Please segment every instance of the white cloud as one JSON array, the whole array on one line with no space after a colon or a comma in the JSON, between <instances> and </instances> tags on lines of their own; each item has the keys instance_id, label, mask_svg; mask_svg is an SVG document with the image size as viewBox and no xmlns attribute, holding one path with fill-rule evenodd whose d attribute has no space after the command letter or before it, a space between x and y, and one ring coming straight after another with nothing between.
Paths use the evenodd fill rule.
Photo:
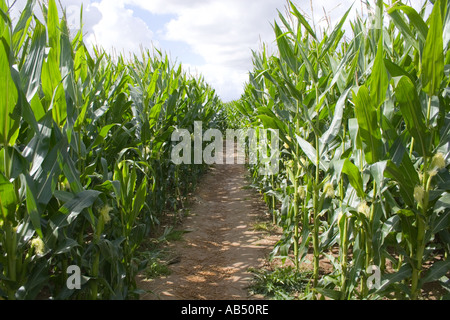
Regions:
<instances>
[{"instance_id":1,"label":"white cloud","mask_svg":"<svg viewBox=\"0 0 450 320\"><path fill-rule=\"evenodd\" d=\"M194 67L205 76L206 81L210 83L224 100L230 100L239 98L244 83L248 78L248 72L252 67L252 50L258 50L262 42L273 42L273 31L270 23L277 17L277 7L283 9L286 1L274 0L248 0L244 1L238 0L205 0L187 1L173 0L163 1L157 0L151 1L129 0L130 4L138 6L155 14L173 14L177 16L166 24L162 38L169 41L179 41L187 43L195 54L200 55L206 63Z\"/></svg>"},{"instance_id":2,"label":"white cloud","mask_svg":"<svg viewBox=\"0 0 450 320\"><path fill-rule=\"evenodd\" d=\"M101 2L92 4L92 6L101 12L102 18L92 27L92 31L87 38L86 41L100 46L107 50L113 48L118 51L126 54L129 52L138 53L142 44L145 47L150 47L154 39L153 33L148 27L146 23L142 20L133 16L133 11L125 8L124 1L112 1L102 0Z\"/></svg>"},{"instance_id":3,"label":"white cloud","mask_svg":"<svg viewBox=\"0 0 450 320\"><path fill-rule=\"evenodd\" d=\"M252 50L259 50L263 41L270 46L274 44L275 36L271 25L278 16L277 9L285 15L287 0L144 0L60 0L66 8L70 24L77 28L79 20L79 11L83 2L85 42L97 44L110 51L114 47L116 52L131 52L138 53L141 45L150 49L154 45L164 51L170 52L172 47L179 57L172 57L193 70L201 72L224 100L238 99L242 91L244 82L248 80L248 71L252 69ZM350 21L354 20L357 11L367 14L367 9L362 0L293 0L300 12L304 13L309 22L313 25L311 18L314 16L318 37L330 24L333 29L353 2L354 6L346 24L347 36L351 37ZM161 25L151 30L147 15L142 13L149 13L148 16L161 18ZM197 66L191 61L183 61L194 55L199 56ZM418 11L421 6L420 1L415 0L410 2ZM16 7L22 8L27 0L18 0ZM311 2L314 7L314 14L311 13ZM164 42L165 47L160 47L159 42ZM329 20L324 19L325 12ZM185 52L179 49L187 47Z\"/></svg>"}]
</instances>

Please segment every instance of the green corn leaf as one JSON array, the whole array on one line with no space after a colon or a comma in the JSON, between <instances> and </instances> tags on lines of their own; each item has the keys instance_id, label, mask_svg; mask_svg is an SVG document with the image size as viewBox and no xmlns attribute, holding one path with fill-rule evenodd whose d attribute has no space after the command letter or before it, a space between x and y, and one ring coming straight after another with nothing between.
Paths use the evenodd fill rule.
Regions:
<instances>
[{"instance_id":1,"label":"green corn leaf","mask_svg":"<svg viewBox=\"0 0 450 320\"><path fill-rule=\"evenodd\" d=\"M379 187L383 186L384 176L384 172L386 168L387 164L387 161L382 161L375 163L370 166L370 171L372 176Z\"/></svg>"},{"instance_id":2,"label":"green corn leaf","mask_svg":"<svg viewBox=\"0 0 450 320\"><path fill-rule=\"evenodd\" d=\"M60 64L61 76L63 83L63 88L67 96L71 98L74 103L78 104L78 97L76 91L74 80L74 64L73 49L69 37L69 30L65 20L63 19L61 22L60 27L62 31L61 34L60 45L61 49Z\"/></svg>"},{"instance_id":3,"label":"green corn leaf","mask_svg":"<svg viewBox=\"0 0 450 320\"><path fill-rule=\"evenodd\" d=\"M437 234L437 233L450 227L450 211L446 211L440 215L433 224L432 231L433 234ZM445 204L447 209L449 208L450 204L450 197L447 193L446 199L447 197L446 202ZM444 198L440 201L444 202Z\"/></svg>"},{"instance_id":4,"label":"green corn leaf","mask_svg":"<svg viewBox=\"0 0 450 320\"><path fill-rule=\"evenodd\" d=\"M11 29L12 29L11 25L11 21L7 13L8 12L8 8L5 2L3 0L0 4L0 39L3 38L5 42L8 46L11 46Z\"/></svg>"},{"instance_id":5,"label":"green corn leaf","mask_svg":"<svg viewBox=\"0 0 450 320\"><path fill-rule=\"evenodd\" d=\"M400 188L400 193L403 199L410 207L414 207L414 189L419 181L417 174L417 172L415 177L410 175L412 174L408 171L405 166L397 167L392 161L388 161L385 172L386 177L392 179L398 183ZM404 155L402 165L406 161L408 161L404 159L409 159L408 155Z\"/></svg>"},{"instance_id":6,"label":"green corn leaf","mask_svg":"<svg viewBox=\"0 0 450 320\"><path fill-rule=\"evenodd\" d=\"M41 224L41 217L37 199L35 196L37 193L34 181L32 179L29 175L26 175L26 205L27 211L33 226L36 232L41 239L43 239L43 234Z\"/></svg>"},{"instance_id":7,"label":"green corn leaf","mask_svg":"<svg viewBox=\"0 0 450 320\"><path fill-rule=\"evenodd\" d=\"M434 263L432 267L428 270L425 276L425 277L420 280L422 284L430 282L435 281L446 275L449 272L450 268L450 260L446 260L444 261L439 261Z\"/></svg>"},{"instance_id":8,"label":"green corn leaf","mask_svg":"<svg viewBox=\"0 0 450 320\"><path fill-rule=\"evenodd\" d=\"M13 36L14 52L18 55L21 48L24 42L27 37L28 30L30 26L32 20L33 10L34 5L35 7L36 0L28 0L26 5L22 12L19 20L15 27L13 32Z\"/></svg>"},{"instance_id":9,"label":"green corn leaf","mask_svg":"<svg viewBox=\"0 0 450 320\"><path fill-rule=\"evenodd\" d=\"M14 221L14 217L16 209L17 203L17 199L14 186L0 171L0 205L1 213L0 217L4 220L10 221Z\"/></svg>"},{"instance_id":10,"label":"green corn leaf","mask_svg":"<svg viewBox=\"0 0 450 320\"><path fill-rule=\"evenodd\" d=\"M41 78L42 80L42 89L45 95L46 101L46 110L52 108L53 119L58 125L62 125L66 119L67 113L65 95L64 89L62 83L62 79L59 67L59 62L52 48L46 62L44 62Z\"/></svg>"},{"instance_id":11,"label":"green corn leaf","mask_svg":"<svg viewBox=\"0 0 450 320\"><path fill-rule=\"evenodd\" d=\"M296 134L296 139L301 149L312 163L316 166L317 166L317 152L315 148L308 142ZM320 161L319 165L322 170L327 171L328 171L329 165L329 164L323 161Z\"/></svg>"},{"instance_id":12,"label":"green corn leaf","mask_svg":"<svg viewBox=\"0 0 450 320\"><path fill-rule=\"evenodd\" d=\"M381 287L376 291L380 292L386 290L392 284L400 282L407 278L411 277L412 271L411 265L409 264L404 264L400 269L398 272L391 274L383 275L382 278L381 283Z\"/></svg>"},{"instance_id":13,"label":"green corn leaf","mask_svg":"<svg viewBox=\"0 0 450 320\"><path fill-rule=\"evenodd\" d=\"M16 115L14 110L19 99L18 91L11 75L9 60L9 49L5 41L0 41L0 146L6 147L9 146L13 146L18 136L20 122Z\"/></svg>"},{"instance_id":14,"label":"green corn leaf","mask_svg":"<svg viewBox=\"0 0 450 320\"><path fill-rule=\"evenodd\" d=\"M277 39L277 43L281 57L287 64L292 71L296 72L297 70L297 63L296 59L297 59L294 53L291 43L286 39L287 35L287 33L283 33L281 29L276 22L274 28L276 35Z\"/></svg>"},{"instance_id":15,"label":"green corn leaf","mask_svg":"<svg viewBox=\"0 0 450 320\"><path fill-rule=\"evenodd\" d=\"M72 249L80 246L76 240L68 238L67 239L63 239L65 240L57 246L54 252L55 255L61 255L59 254L69 253Z\"/></svg>"},{"instance_id":16,"label":"green corn leaf","mask_svg":"<svg viewBox=\"0 0 450 320\"><path fill-rule=\"evenodd\" d=\"M359 150L363 148L362 147L361 135L357 133L359 132L358 120L354 118L351 119L349 119L348 122L349 132L352 143L355 148Z\"/></svg>"},{"instance_id":17,"label":"green corn leaf","mask_svg":"<svg viewBox=\"0 0 450 320\"><path fill-rule=\"evenodd\" d=\"M53 49L55 58L57 59L58 70L59 68L59 64L61 52L60 44L61 36L60 22L59 19L57 6L55 0L49 0L48 3L47 26L48 35L49 41L49 46Z\"/></svg>"},{"instance_id":18,"label":"green corn leaf","mask_svg":"<svg viewBox=\"0 0 450 320\"><path fill-rule=\"evenodd\" d=\"M297 44L296 49L300 55L306 68L314 83L318 83L318 77L317 73L314 68L312 63L308 57L304 44L303 44L298 37L302 36L300 34L296 37L294 32L289 24L280 13L280 18L286 27L293 36L296 43ZM282 56L286 57L288 63L290 63L290 67L293 71L297 73L299 66L297 65L297 61L294 54L289 42L285 39L287 34L288 33L283 34L280 28L276 24L277 29L276 30L277 40L283 37L284 42L278 43L281 44L280 53L282 52ZM286 79L290 78L285 76L284 78ZM292 56L289 55L292 54Z\"/></svg>"},{"instance_id":19,"label":"green corn leaf","mask_svg":"<svg viewBox=\"0 0 450 320\"><path fill-rule=\"evenodd\" d=\"M118 124L110 124L112 125L108 125L102 128L96 139L88 149L88 150L92 150L103 142L104 142L107 135L112 128L116 126L121 126Z\"/></svg>"},{"instance_id":20,"label":"green corn leaf","mask_svg":"<svg viewBox=\"0 0 450 320\"><path fill-rule=\"evenodd\" d=\"M349 272L349 274L348 278L350 283L349 284L348 292L352 292L356 286L359 276L364 268L364 258L365 254L364 250L355 247L353 255L353 260L351 268Z\"/></svg>"},{"instance_id":21,"label":"green corn leaf","mask_svg":"<svg viewBox=\"0 0 450 320\"><path fill-rule=\"evenodd\" d=\"M340 21L335 27L331 34L326 41L324 46L321 51L319 58L319 60L323 58L328 52L337 39L337 38L340 34L342 37L342 32L341 32L343 25L345 22L353 6L353 3L352 5L347 11L341 19Z\"/></svg>"},{"instance_id":22,"label":"green corn leaf","mask_svg":"<svg viewBox=\"0 0 450 320\"><path fill-rule=\"evenodd\" d=\"M280 130L280 133L284 133L288 132L288 131L285 124L277 118L273 116L271 116L264 114L262 114L257 116L257 118L261 119L262 123L263 123L265 128L268 129L273 129Z\"/></svg>"},{"instance_id":23,"label":"green corn leaf","mask_svg":"<svg viewBox=\"0 0 450 320\"><path fill-rule=\"evenodd\" d=\"M407 41L413 45L416 50L420 50L419 44L415 38L413 33L411 29L406 22L403 16L400 14L399 9L401 7L395 7L395 6L388 10L388 13L392 19L394 23Z\"/></svg>"},{"instance_id":24,"label":"green corn leaf","mask_svg":"<svg viewBox=\"0 0 450 320\"><path fill-rule=\"evenodd\" d=\"M157 87L157 83L160 77L160 71L158 70L156 70L153 75L151 80L150 84L147 89L147 93L149 98L153 97L153 96L155 92Z\"/></svg>"},{"instance_id":25,"label":"green corn leaf","mask_svg":"<svg viewBox=\"0 0 450 320\"><path fill-rule=\"evenodd\" d=\"M62 142L59 142L47 155L42 163L36 172L33 176L34 181L36 186L34 191L36 200L39 205L47 205L50 201L57 186L60 173L60 167L57 161L58 152L62 148L63 144Z\"/></svg>"},{"instance_id":26,"label":"green corn leaf","mask_svg":"<svg viewBox=\"0 0 450 320\"><path fill-rule=\"evenodd\" d=\"M398 84L395 87L395 95L400 106L401 111L409 132L415 140L415 150L422 156L428 155L429 144L430 144L428 131L425 125L425 117L423 113L415 86L408 77L402 76L400 80L396 79Z\"/></svg>"},{"instance_id":27,"label":"green corn leaf","mask_svg":"<svg viewBox=\"0 0 450 320\"><path fill-rule=\"evenodd\" d=\"M94 203L97 199L100 196L101 192L93 190L87 190L76 194L71 200L66 203L60 208L59 212L65 215L73 214L73 217L81 213L83 209L91 208Z\"/></svg>"},{"instance_id":28,"label":"green corn leaf","mask_svg":"<svg viewBox=\"0 0 450 320\"><path fill-rule=\"evenodd\" d=\"M400 222L400 218L398 215L394 215L385 221L381 229L382 233L382 239L385 239L388 234L392 232L399 226Z\"/></svg>"},{"instance_id":29,"label":"green corn leaf","mask_svg":"<svg viewBox=\"0 0 450 320\"><path fill-rule=\"evenodd\" d=\"M355 99L355 111L358 122L359 130L359 134L362 140L365 144L365 149L364 147L366 161L370 164L375 163L382 159L383 147L381 136L381 131L378 125L377 112L371 101L367 87L363 86L359 88L359 89Z\"/></svg>"},{"instance_id":30,"label":"green corn leaf","mask_svg":"<svg viewBox=\"0 0 450 320\"><path fill-rule=\"evenodd\" d=\"M335 139L338 135L342 128L342 124L344 112L345 107L348 95L351 89L347 89L340 97L335 107L333 119L328 129L322 136L320 139L320 154L322 155L328 144Z\"/></svg>"},{"instance_id":31,"label":"green corn leaf","mask_svg":"<svg viewBox=\"0 0 450 320\"><path fill-rule=\"evenodd\" d=\"M290 7L293 11L293 13L297 18L298 20L306 29L313 37L316 40L318 40L316 35L315 34L315 33L309 24L303 16L298 10L294 4L290 0Z\"/></svg>"},{"instance_id":32,"label":"green corn leaf","mask_svg":"<svg viewBox=\"0 0 450 320\"><path fill-rule=\"evenodd\" d=\"M440 1L437 1L434 5L430 18L430 26L423 53L422 66L422 80L423 90L430 96L437 95L444 75L444 55L443 32L442 34L443 28L440 6Z\"/></svg>"},{"instance_id":33,"label":"green corn leaf","mask_svg":"<svg viewBox=\"0 0 450 320\"><path fill-rule=\"evenodd\" d=\"M132 207L133 213L134 214L129 216L133 218L130 222L130 225L134 224L134 221L137 217L143 208L144 207L147 194L147 180L148 179L144 178L137 190L133 200Z\"/></svg>"},{"instance_id":34,"label":"green corn leaf","mask_svg":"<svg viewBox=\"0 0 450 320\"><path fill-rule=\"evenodd\" d=\"M86 47L82 43L78 48L75 55L74 64L75 80L77 83L80 79L83 83L86 81L88 74L88 67L86 55Z\"/></svg>"},{"instance_id":35,"label":"green corn leaf","mask_svg":"<svg viewBox=\"0 0 450 320\"><path fill-rule=\"evenodd\" d=\"M384 49L383 36L381 36L378 45L377 55L376 55L370 80L370 97L373 102L375 102L375 107L378 108L386 99L387 90L389 85L389 81L387 71L384 62Z\"/></svg>"},{"instance_id":36,"label":"green corn leaf","mask_svg":"<svg viewBox=\"0 0 450 320\"><path fill-rule=\"evenodd\" d=\"M316 287L318 288L315 288L316 291L324 296L329 298L332 300L339 300L341 299L341 295L342 293L340 291L331 289Z\"/></svg>"},{"instance_id":37,"label":"green corn leaf","mask_svg":"<svg viewBox=\"0 0 450 320\"><path fill-rule=\"evenodd\" d=\"M384 64L387 70L391 77L398 77L405 76L409 77L413 83L415 80L411 74L399 66L388 59L384 59Z\"/></svg>"},{"instance_id":38,"label":"green corn leaf","mask_svg":"<svg viewBox=\"0 0 450 320\"><path fill-rule=\"evenodd\" d=\"M53 225L53 229L55 230L63 228L73 223L75 220L83 210L92 208L93 205L98 198L100 196L101 192L93 190L86 190L78 193L69 201L62 206L59 210L60 214L51 219Z\"/></svg>"},{"instance_id":39,"label":"green corn leaf","mask_svg":"<svg viewBox=\"0 0 450 320\"><path fill-rule=\"evenodd\" d=\"M41 73L45 54L46 42L47 40L45 27L37 20L34 29L33 37L30 51L26 58L24 65L20 71L20 76L23 89L28 101L30 102L38 91L40 86ZM40 111L36 116L36 120L39 121L43 116Z\"/></svg>"},{"instance_id":40,"label":"green corn leaf","mask_svg":"<svg viewBox=\"0 0 450 320\"><path fill-rule=\"evenodd\" d=\"M410 23L414 26L420 37L423 42L426 40L428 32L428 27L421 17L414 8L413 8L409 6L393 6L388 12L389 14L397 10L401 10L402 11L408 16Z\"/></svg>"},{"instance_id":41,"label":"green corn leaf","mask_svg":"<svg viewBox=\"0 0 450 320\"><path fill-rule=\"evenodd\" d=\"M349 181L352 186L356 191L359 198L363 199L365 198L365 194L363 184L363 182L359 169L348 159L347 158L342 168L342 172L348 176Z\"/></svg>"}]
</instances>

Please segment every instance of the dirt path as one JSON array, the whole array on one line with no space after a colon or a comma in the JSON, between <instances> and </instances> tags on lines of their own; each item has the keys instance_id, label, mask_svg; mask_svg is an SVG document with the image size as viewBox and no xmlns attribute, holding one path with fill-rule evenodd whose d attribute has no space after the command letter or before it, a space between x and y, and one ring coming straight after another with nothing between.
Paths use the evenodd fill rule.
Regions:
<instances>
[{"instance_id":1,"label":"dirt path","mask_svg":"<svg viewBox=\"0 0 450 320\"><path fill-rule=\"evenodd\" d=\"M263 265L264 259L273 247L275 239L270 239L262 233L254 231L252 225L262 216L266 210L265 206L254 190L243 188L248 184L244 178L246 170L243 165L215 165L203 179L197 191L194 204L191 208L191 214L185 221L182 228L193 232L185 234L183 242L177 243L175 248L179 255L180 262L170 266L172 272L169 276L149 281L141 281L139 287L144 290L150 290L154 292L141 296L143 300L161 299L166 300L234 300L255 299L255 297L249 297L247 289L251 275L247 270L251 267L259 268Z\"/></svg>"}]
</instances>

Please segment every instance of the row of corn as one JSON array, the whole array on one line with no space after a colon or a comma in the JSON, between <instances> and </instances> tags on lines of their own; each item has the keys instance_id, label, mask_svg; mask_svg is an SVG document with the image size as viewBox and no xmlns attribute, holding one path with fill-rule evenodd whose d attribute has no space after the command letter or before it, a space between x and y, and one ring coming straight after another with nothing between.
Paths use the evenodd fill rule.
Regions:
<instances>
[{"instance_id":1,"label":"row of corn","mask_svg":"<svg viewBox=\"0 0 450 320\"><path fill-rule=\"evenodd\" d=\"M140 245L158 223L166 210L177 210L183 200L194 187L204 166L176 166L170 161L171 135L177 127L193 131L194 120L213 126L218 125L217 111L221 104L215 92L200 78L194 78L172 63L159 51L145 51L126 60L121 55L114 57L99 49L88 50L83 41L83 30L70 33L65 12L61 15L54 0L46 2L28 0L18 21L12 22L6 0L0 0L0 299L119 299L136 298L139 294L134 277L147 263L137 253ZM80 270L80 287L75 290L70 284L71 270ZM39 4L44 20L39 19L34 11Z\"/></svg>"},{"instance_id":2,"label":"row of corn","mask_svg":"<svg viewBox=\"0 0 450 320\"><path fill-rule=\"evenodd\" d=\"M426 2L420 12L398 1L388 4L378 0L367 4L368 18L358 17L350 23L353 35L344 34L344 27L351 9L344 15L336 26L320 35L291 1L288 15L279 14L279 22L274 23L278 53L269 55L266 49L254 53L254 67L242 98L227 107L231 125L279 130L284 145L281 155L282 161L280 173L272 176L258 176L258 165L251 167L254 183L261 191L273 214L274 222L283 228L283 235L273 250L272 258L291 259L299 271L311 262L312 278L301 299L329 298L334 299L420 299L425 287L439 288L437 296L449 296L450 262L448 258L450 247L450 174L449 170L450 134L450 51L450 5L448 1L438 0L427 3L430 14L426 14ZM325 273L322 263L326 259L333 270Z\"/></svg>"}]
</instances>

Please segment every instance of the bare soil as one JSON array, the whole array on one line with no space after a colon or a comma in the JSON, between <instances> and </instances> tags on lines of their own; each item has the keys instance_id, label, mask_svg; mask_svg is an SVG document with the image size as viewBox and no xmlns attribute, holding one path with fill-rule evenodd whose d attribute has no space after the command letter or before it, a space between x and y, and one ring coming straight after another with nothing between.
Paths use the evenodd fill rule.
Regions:
<instances>
[{"instance_id":1,"label":"bare soil","mask_svg":"<svg viewBox=\"0 0 450 320\"><path fill-rule=\"evenodd\" d=\"M177 251L177 263L170 266L171 275L147 281L141 274L138 283L139 288L149 293L141 296L141 300L235 300L258 299L262 297L249 296L247 288L252 278L249 268L259 268L263 267L267 257L278 238L259 231L255 231L253 225L262 218L267 210L264 203L258 193L252 189L245 188L248 184L245 178L246 170L245 165L215 165L203 179L196 193L193 204L190 209L190 214L185 220L181 229L191 231L185 234L183 241L172 245L171 249Z\"/></svg>"}]
</instances>

